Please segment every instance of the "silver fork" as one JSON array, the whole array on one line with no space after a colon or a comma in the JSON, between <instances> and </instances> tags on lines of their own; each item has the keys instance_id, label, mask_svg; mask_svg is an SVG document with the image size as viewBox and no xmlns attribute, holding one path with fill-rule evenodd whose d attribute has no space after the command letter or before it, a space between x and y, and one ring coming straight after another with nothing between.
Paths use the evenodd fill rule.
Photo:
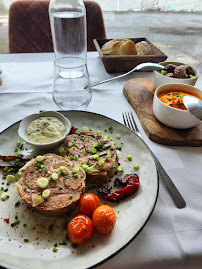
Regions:
<instances>
[{"instance_id":1,"label":"silver fork","mask_svg":"<svg viewBox=\"0 0 202 269\"><path fill-rule=\"evenodd\" d=\"M186 203L183 198L182 196L174 184L169 176L166 172L157 158L151 150L150 151L155 161L158 171L159 174L164 181L175 203L175 204L178 208L182 208L186 207ZM124 124L133 131L142 139L142 136L137 126L134 118L132 112L129 113L125 112L125 116L122 112Z\"/></svg>"}]
</instances>

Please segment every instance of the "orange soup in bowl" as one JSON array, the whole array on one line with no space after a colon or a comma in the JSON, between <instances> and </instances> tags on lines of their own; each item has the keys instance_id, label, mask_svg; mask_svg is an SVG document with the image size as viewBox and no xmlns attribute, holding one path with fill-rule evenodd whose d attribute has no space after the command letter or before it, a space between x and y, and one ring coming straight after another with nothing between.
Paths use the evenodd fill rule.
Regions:
<instances>
[{"instance_id":1,"label":"orange soup in bowl","mask_svg":"<svg viewBox=\"0 0 202 269\"><path fill-rule=\"evenodd\" d=\"M183 110L187 110L185 106L184 107L183 98L184 96L189 95L196 97L202 100L202 97L196 94L188 93L180 91L165 91L158 93L158 95L157 95L160 101L169 106L174 108Z\"/></svg>"}]
</instances>

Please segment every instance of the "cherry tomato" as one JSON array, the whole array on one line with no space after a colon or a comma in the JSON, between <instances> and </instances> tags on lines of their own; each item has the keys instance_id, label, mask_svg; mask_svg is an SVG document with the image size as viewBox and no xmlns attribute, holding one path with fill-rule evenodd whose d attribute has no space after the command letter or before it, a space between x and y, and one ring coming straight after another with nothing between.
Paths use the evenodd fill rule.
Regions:
<instances>
[{"instance_id":1,"label":"cherry tomato","mask_svg":"<svg viewBox=\"0 0 202 269\"><path fill-rule=\"evenodd\" d=\"M69 223L67 229L68 235L71 241L76 244L82 244L88 241L93 235L93 233L94 229L92 221L88 216L80 214L73 218Z\"/></svg>"},{"instance_id":2,"label":"cherry tomato","mask_svg":"<svg viewBox=\"0 0 202 269\"><path fill-rule=\"evenodd\" d=\"M107 234L111 232L114 228L116 223L116 214L112 207L111 207L107 205L102 205L95 209L95 210L93 214L92 219L94 227L98 233L103 234Z\"/></svg>"},{"instance_id":3,"label":"cherry tomato","mask_svg":"<svg viewBox=\"0 0 202 269\"><path fill-rule=\"evenodd\" d=\"M79 203L79 209L80 213L86 215L90 217L92 217L93 213L96 208L100 206L100 202L99 198L95 195L91 193L86 193L80 198Z\"/></svg>"}]
</instances>

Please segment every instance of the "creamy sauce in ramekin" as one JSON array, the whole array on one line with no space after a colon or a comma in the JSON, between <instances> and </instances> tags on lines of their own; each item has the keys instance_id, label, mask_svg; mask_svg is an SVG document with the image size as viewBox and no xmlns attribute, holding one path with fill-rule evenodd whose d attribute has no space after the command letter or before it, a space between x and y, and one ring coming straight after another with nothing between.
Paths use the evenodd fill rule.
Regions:
<instances>
[{"instance_id":1,"label":"creamy sauce in ramekin","mask_svg":"<svg viewBox=\"0 0 202 269\"><path fill-rule=\"evenodd\" d=\"M65 133L65 126L62 121L55 117L40 117L29 124L26 129L26 137L30 142L39 143L48 143L53 142L57 140L62 137Z\"/></svg>"}]
</instances>

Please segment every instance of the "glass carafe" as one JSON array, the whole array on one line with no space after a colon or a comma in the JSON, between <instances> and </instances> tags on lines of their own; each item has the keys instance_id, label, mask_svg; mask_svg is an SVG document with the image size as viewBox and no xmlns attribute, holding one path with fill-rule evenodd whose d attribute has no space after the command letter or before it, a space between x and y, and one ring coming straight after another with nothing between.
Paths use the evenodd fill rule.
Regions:
<instances>
[{"instance_id":1,"label":"glass carafe","mask_svg":"<svg viewBox=\"0 0 202 269\"><path fill-rule=\"evenodd\" d=\"M92 98L92 93L87 67L87 44L86 21L86 13L85 6L82 0L51 0L49 6L49 14L55 58L54 69L53 99L58 106L64 110L66 109L77 110L85 110Z\"/></svg>"}]
</instances>

